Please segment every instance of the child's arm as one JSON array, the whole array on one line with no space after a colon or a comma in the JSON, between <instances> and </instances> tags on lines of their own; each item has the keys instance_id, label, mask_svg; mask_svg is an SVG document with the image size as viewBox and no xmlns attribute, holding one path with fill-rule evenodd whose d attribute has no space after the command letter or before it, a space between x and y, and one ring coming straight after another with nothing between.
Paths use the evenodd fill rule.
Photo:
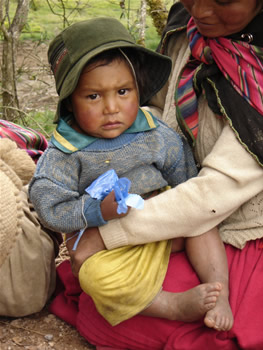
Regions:
<instances>
[{"instance_id":1,"label":"child's arm","mask_svg":"<svg viewBox=\"0 0 263 350\"><path fill-rule=\"evenodd\" d=\"M59 184L47 178L36 178L30 186L30 198L41 221L44 226L55 231L67 233L75 232L87 227L94 227L106 224L106 222L102 216L100 207L101 201L96 199L91 198L89 194L85 193L80 195L74 186L65 186L65 184Z\"/></svg>"},{"instance_id":2,"label":"child's arm","mask_svg":"<svg viewBox=\"0 0 263 350\"><path fill-rule=\"evenodd\" d=\"M115 200L114 191L103 200L92 198L90 194L85 191L81 194L79 191L79 178L80 166L77 160L73 159L69 162L65 156L59 153L60 158L58 162L57 152L53 150L46 153L41 160L29 188L30 198L36 210L43 225L54 231L69 233L78 231L88 227L95 227L104 225L109 220L126 216L122 214L117 214L117 210L118 204ZM56 160L56 166L53 165Z\"/></svg>"},{"instance_id":3,"label":"child's arm","mask_svg":"<svg viewBox=\"0 0 263 350\"><path fill-rule=\"evenodd\" d=\"M93 198L87 193L84 190L80 192L80 183L81 163L77 156L68 156L54 149L48 149L40 159L34 176L30 184L29 191L30 198L36 210L43 225L55 231L67 233L75 232L87 227L94 227L106 224L102 216L100 207L101 201Z\"/></svg>"}]
</instances>

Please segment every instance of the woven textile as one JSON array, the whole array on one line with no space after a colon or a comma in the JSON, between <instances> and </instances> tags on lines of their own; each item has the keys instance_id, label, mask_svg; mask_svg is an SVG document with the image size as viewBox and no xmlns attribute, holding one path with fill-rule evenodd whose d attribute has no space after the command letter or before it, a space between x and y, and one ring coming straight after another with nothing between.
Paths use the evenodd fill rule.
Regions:
<instances>
[{"instance_id":1,"label":"woven textile","mask_svg":"<svg viewBox=\"0 0 263 350\"><path fill-rule=\"evenodd\" d=\"M22 149L25 149L27 152L36 163L39 157L42 155L48 144L44 136L40 133L30 128L20 126L14 123L4 120L0 120L0 138L8 138L16 142L17 146Z\"/></svg>"},{"instance_id":2,"label":"woven textile","mask_svg":"<svg viewBox=\"0 0 263 350\"><path fill-rule=\"evenodd\" d=\"M175 101L178 112L181 114L193 135L196 139L198 128L197 98L202 92L202 86L197 84L197 73L201 70L203 65L211 65L214 61L226 79L238 93L242 97L259 113L263 116L263 96L262 92L263 80L263 66L262 62L263 54L263 49L257 46L251 45L246 42L233 40L221 37L215 39L205 38L198 32L192 17L187 25L187 33L192 54L187 65L181 74L181 78L176 92Z\"/></svg>"}]
</instances>

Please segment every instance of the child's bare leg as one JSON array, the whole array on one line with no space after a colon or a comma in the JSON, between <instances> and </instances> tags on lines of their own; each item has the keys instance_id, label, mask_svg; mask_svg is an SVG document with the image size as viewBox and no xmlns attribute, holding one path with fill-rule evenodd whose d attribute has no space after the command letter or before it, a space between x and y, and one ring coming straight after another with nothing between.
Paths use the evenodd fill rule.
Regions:
<instances>
[{"instance_id":1,"label":"child's bare leg","mask_svg":"<svg viewBox=\"0 0 263 350\"><path fill-rule=\"evenodd\" d=\"M166 318L167 319L188 322L196 321L203 317L208 311L215 307L218 298L222 287L220 283L204 283L185 292L179 293L173 293L165 291L161 291L147 308L140 313L146 316Z\"/></svg>"},{"instance_id":2,"label":"child's bare leg","mask_svg":"<svg viewBox=\"0 0 263 350\"><path fill-rule=\"evenodd\" d=\"M188 322L192 322L198 320L204 316L207 312L215 307L222 288L221 283L205 283L182 293L175 293L164 291L162 290L153 301L141 314L146 316L166 318L167 319ZM178 252L184 250L185 246L185 238L177 238L172 240L172 252Z\"/></svg>"},{"instance_id":3,"label":"child's bare leg","mask_svg":"<svg viewBox=\"0 0 263 350\"><path fill-rule=\"evenodd\" d=\"M172 252L176 252L183 251L185 248L185 238L174 238L172 241L171 253Z\"/></svg>"},{"instance_id":4,"label":"child's bare leg","mask_svg":"<svg viewBox=\"0 0 263 350\"><path fill-rule=\"evenodd\" d=\"M226 254L224 245L220 237L217 229L216 228L202 235L195 237L187 238L185 244L187 255L194 269L203 283L208 283L218 282L222 285L222 289L216 303L215 307L209 310L205 315L204 322L208 327L218 330L228 330L232 328L233 324L233 317L228 298L229 297L228 276L228 267Z\"/></svg>"},{"instance_id":5,"label":"child's bare leg","mask_svg":"<svg viewBox=\"0 0 263 350\"><path fill-rule=\"evenodd\" d=\"M73 247L77 237L74 233L67 235L67 239L66 245L70 258L72 271L75 277L78 277L79 270L84 261L96 253L102 250L106 249L97 227L95 227L86 229L79 242L77 249L73 252Z\"/></svg>"}]
</instances>

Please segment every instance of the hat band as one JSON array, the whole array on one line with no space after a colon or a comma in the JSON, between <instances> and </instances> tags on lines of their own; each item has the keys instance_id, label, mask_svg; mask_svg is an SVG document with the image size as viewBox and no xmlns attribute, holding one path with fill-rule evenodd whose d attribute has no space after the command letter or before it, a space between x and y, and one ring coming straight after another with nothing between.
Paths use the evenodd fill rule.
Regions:
<instances>
[{"instance_id":1,"label":"hat band","mask_svg":"<svg viewBox=\"0 0 263 350\"><path fill-rule=\"evenodd\" d=\"M68 50L65 46L64 42L61 42L54 51L51 57L50 58L50 63L53 74L55 75L56 72L59 66L59 65L65 56L67 53L68 55Z\"/></svg>"}]
</instances>

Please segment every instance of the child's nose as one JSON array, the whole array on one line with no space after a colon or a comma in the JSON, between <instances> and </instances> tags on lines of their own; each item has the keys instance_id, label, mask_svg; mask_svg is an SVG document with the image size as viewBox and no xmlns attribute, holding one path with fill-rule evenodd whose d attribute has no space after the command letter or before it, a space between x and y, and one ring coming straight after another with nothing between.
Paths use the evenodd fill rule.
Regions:
<instances>
[{"instance_id":1,"label":"child's nose","mask_svg":"<svg viewBox=\"0 0 263 350\"><path fill-rule=\"evenodd\" d=\"M105 98L104 103L104 113L107 114L114 114L118 112L119 110L117 99L113 97L108 97L110 98Z\"/></svg>"}]
</instances>

